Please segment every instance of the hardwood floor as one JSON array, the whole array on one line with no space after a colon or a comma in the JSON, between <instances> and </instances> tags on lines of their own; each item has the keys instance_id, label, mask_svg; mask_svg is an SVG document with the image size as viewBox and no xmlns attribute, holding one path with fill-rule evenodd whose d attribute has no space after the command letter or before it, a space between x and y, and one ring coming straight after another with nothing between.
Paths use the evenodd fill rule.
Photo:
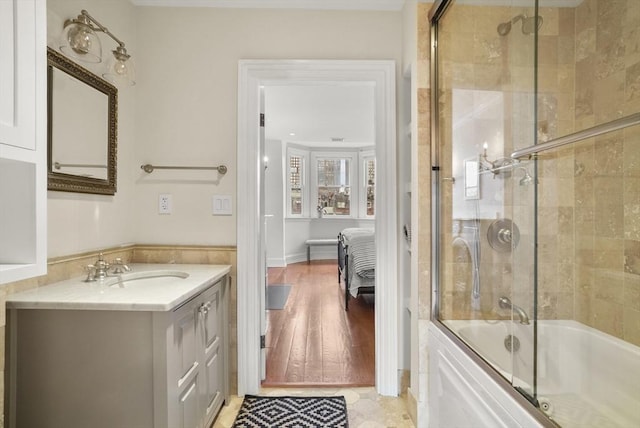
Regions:
<instances>
[{"instance_id":1,"label":"hardwood floor","mask_svg":"<svg viewBox=\"0 0 640 428\"><path fill-rule=\"evenodd\" d=\"M344 289L337 282L337 261L319 261L289 264L286 268L269 268L269 284L291 284L292 288L284 309L267 311L268 326L266 339L267 355L266 378L263 382L263 386L301 385L310 386L328 385L359 386L369 386L375 384L375 347L373 295L360 296L349 301L349 311L344 310Z\"/></svg>"}]
</instances>

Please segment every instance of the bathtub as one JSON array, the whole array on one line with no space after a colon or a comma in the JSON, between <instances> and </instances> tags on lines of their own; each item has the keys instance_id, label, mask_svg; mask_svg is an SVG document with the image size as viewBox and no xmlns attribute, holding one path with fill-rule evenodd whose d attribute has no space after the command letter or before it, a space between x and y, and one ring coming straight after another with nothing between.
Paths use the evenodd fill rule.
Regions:
<instances>
[{"instance_id":1,"label":"bathtub","mask_svg":"<svg viewBox=\"0 0 640 428\"><path fill-rule=\"evenodd\" d=\"M563 427L640 427L640 348L575 321L538 321L537 366L537 396L542 410L552 419ZM533 324L523 325L511 321L449 320L444 323L514 385L528 391L532 392L534 363ZM504 341L510 334L516 338L520 345L512 357Z\"/></svg>"}]
</instances>

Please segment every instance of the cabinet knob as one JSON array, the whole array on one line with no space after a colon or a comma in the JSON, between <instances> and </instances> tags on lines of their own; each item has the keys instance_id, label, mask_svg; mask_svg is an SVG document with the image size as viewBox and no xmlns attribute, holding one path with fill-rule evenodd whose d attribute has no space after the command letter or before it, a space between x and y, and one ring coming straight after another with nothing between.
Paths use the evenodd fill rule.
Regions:
<instances>
[{"instance_id":1,"label":"cabinet knob","mask_svg":"<svg viewBox=\"0 0 640 428\"><path fill-rule=\"evenodd\" d=\"M210 303L208 302L206 303L202 303L199 308L199 312L201 316L203 316L207 314L210 309Z\"/></svg>"}]
</instances>

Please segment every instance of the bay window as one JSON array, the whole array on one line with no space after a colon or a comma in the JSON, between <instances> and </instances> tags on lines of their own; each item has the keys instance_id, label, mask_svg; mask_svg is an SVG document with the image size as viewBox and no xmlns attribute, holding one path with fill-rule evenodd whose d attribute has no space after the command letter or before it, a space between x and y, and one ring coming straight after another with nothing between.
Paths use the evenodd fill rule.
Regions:
<instances>
[{"instance_id":1,"label":"bay window","mask_svg":"<svg viewBox=\"0 0 640 428\"><path fill-rule=\"evenodd\" d=\"M319 149L305 150L298 148L289 147L287 151L288 168L287 193L288 202L287 213L289 217L320 217L335 218L339 217L360 218L373 218L375 202L375 157L373 151L331 151Z\"/></svg>"}]
</instances>

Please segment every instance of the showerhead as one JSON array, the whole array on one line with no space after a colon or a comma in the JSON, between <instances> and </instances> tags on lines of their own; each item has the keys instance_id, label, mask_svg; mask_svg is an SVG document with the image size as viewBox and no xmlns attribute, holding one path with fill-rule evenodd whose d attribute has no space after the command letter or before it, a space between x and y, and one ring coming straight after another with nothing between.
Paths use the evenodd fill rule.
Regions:
<instances>
[{"instance_id":1,"label":"showerhead","mask_svg":"<svg viewBox=\"0 0 640 428\"><path fill-rule=\"evenodd\" d=\"M530 184L533 180L532 176L527 172L525 172L525 176L519 181L519 185L521 186L525 186Z\"/></svg>"},{"instance_id":2,"label":"showerhead","mask_svg":"<svg viewBox=\"0 0 640 428\"><path fill-rule=\"evenodd\" d=\"M498 35L505 36L511 31L511 27L512 25L510 21L508 22L500 23L497 28Z\"/></svg>"},{"instance_id":3,"label":"showerhead","mask_svg":"<svg viewBox=\"0 0 640 428\"><path fill-rule=\"evenodd\" d=\"M533 182L533 178L525 167L519 167L515 170L520 170L521 168L524 172L524 176L519 180L519 185L522 186L526 186L532 183Z\"/></svg>"},{"instance_id":4,"label":"showerhead","mask_svg":"<svg viewBox=\"0 0 640 428\"><path fill-rule=\"evenodd\" d=\"M533 34L537 28L539 29L543 22L543 18L540 16L527 17L526 15L521 14L514 17L509 21L499 24L497 28L498 35L504 36L508 35L512 29L512 25L519 21L522 21L522 33L526 35Z\"/></svg>"},{"instance_id":5,"label":"showerhead","mask_svg":"<svg viewBox=\"0 0 640 428\"><path fill-rule=\"evenodd\" d=\"M543 22L543 18L540 16L533 16L531 17L527 17L522 20L522 32L526 35L535 33L536 29L540 28Z\"/></svg>"}]
</instances>

